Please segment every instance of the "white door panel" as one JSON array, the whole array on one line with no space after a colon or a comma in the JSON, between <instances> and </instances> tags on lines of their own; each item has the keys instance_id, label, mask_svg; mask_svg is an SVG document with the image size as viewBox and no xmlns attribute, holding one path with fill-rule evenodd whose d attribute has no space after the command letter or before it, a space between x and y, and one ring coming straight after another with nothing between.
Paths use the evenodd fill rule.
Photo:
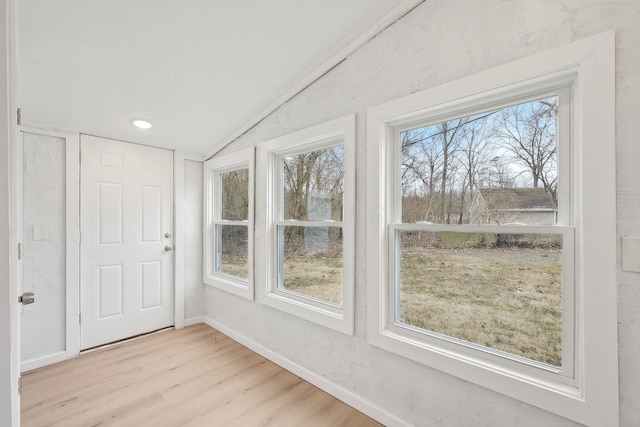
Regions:
<instances>
[{"instance_id":1,"label":"white door panel","mask_svg":"<svg viewBox=\"0 0 640 427\"><path fill-rule=\"evenodd\" d=\"M173 216L173 155L171 151L83 135L81 139L82 162L81 167L81 347L85 349L165 327L173 324Z\"/></svg>"}]
</instances>

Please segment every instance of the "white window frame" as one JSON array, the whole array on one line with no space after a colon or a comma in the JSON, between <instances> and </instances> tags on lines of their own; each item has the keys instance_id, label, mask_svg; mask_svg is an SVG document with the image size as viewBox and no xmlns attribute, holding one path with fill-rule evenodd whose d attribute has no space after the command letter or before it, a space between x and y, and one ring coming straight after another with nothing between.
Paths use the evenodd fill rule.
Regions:
<instances>
[{"instance_id":1,"label":"white window frame","mask_svg":"<svg viewBox=\"0 0 640 427\"><path fill-rule=\"evenodd\" d=\"M204 283L250 300L254 300L254 190L255 148L251 147L237 152L208 160L204 164L204 185L205 191L204 204L204 220L203 279ZM216 272L214 257L216 253L217 231L216 225L237 225L248 226L248 276L246 280L230 275ZM249 172L248 193L248 219L240 221L223 220L218 217L221 207L221 201L218 189L220 184L220 174L233 171L247 168Z\"/></svg>"},{"instance_id":2,"label":"white window frame","mask_svg":"<svg viewBox=\"0 0 640 427\"><path fill-rule=\"evenodd\" d=\"M367 337L371 344L458 377L587 425L618 425L618 418L615 177L615 34L609 32L373 107L367 110ZM398 197L394 192L393 144L398 132L427 118L432 123L473 114L479 111L535 99L538 95L568 91L571 109L564 107L565 116L570 111L570 127L561 119L559 131L561 141L570 140L570 144L559 146L559 225L550 227L532 226L498 226L506 232L553 232L563 234L563 316L571 316L570 322L563 323L563 368L555 371L524 360L446 339L400 327L394 324L393 313L394 254L397 250L390 236L398 230L413 229L426 231L451 230L456 226L439 225L435 226L402 224L398 214ZM454 229L463 232L495 232L495 226L469 226Z\"/></svg>"},{"instance_id":3,"label":"white window frame","mask_svg":"<svg viewBox=\"0 0 640 427\"><path fill-rule=\"evenodd\" d=\"M258 297L261 303L299 317L349 335L353 335L354 327L355 217L355 116L352 114L268 141L258 147L258 163L267 168L264 186L264 199L257 205L264 206L265 218L264 234L265 238L265 264L266 280L264 286L258 287ZM343 144L344 150L344 171L343 221L327 221L327 225L343 227L343 302L342 307L278 288L278 249L277 227L283 225L316 226L324 221L286 221L281 219L279 214L282 182L278 174L280 168L279 161L284 157L332 147Z\"/></svg>"}]
</instances>

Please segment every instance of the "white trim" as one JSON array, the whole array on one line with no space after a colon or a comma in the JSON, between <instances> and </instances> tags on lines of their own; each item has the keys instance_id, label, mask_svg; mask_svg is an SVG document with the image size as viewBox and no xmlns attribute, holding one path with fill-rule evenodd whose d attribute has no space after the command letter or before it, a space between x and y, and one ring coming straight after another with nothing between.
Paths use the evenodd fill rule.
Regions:
<instances>
[{"instance_id":1,"label":"white trim","mask_svg":"<svg viewBox=\"0 0 640 427\"><path fill-rule=\"evenodd\" d=\"M77 129L60 127L55 126L50 124L33 122L25 121L23 116L22 123L19 128L27 132L38 133L46 132L52 136L58 136L78 134L84 134Z\"/></svg>"},{"instance_id":2,"label":"white trim","mask_svg":"<svg viewBox=\"0 0 640 427\"><path fill-rule=\"evenodd\" d=\"M203 316L204 323L213 328L226 335L230 338L288 371L296 375L329 394L386 426L393 427L410 427L412 424L396 416L377 406L372 402L359 396L347 388L343 386L331 381L325 377L267 348L253 340L214 320L207 316Z\"/></svg>"},{"instance_id":3,"label":"white trim","mask_svg":"<svg viewBox=\"0 0 640 427\"><path fill-rule=\"evenodd\" d=\"M185 157L183 153L179 151L174 151L174 327L181 330L185 325L185 285L184 281L185 263L185 257L184 253L185 243L184 203L185 183Z\"/></svg>"},{"instance_id":4,"label":"white trim","mask_svg":"<svg viewBox=\"0 0 640 427\"><path fill-rule=\"evenodd\" d=\"M205 159L202 155L197 153L179 150L175 150L175 152L179 154L183 159L184 160L194 161L204 163Z\"/></svg>"},{"instance_id":5,"label":"white trim","mask_svg":"<svg viewBox=\"0 0 640 427\"><path fill-rule=\"evenodd\" d=\"M21 125L17 127L19 132L35 134L55 137L63 139L74 138L79 138L80 133L68 132L63 132L56 130L52 130L44 128L28 126Z\"/></svg>"},{"instance_id":6,"label":"white trim","mask_svg":"<svg viewBox=\"0 0 640 427\"><path fill-rule=\"evenodd\" d=\"M19 244L24 252L23 232L23 193L24 157L24 148L23 133L21 133L19 127L15 127L16 132L15 141L12 141L10 148L14 150L10 155L9 165L10 169L11 227L11 242L10 247L11 269L11 292L10 301L17 301L18 296L23 293L23 287L22 260L17 255L17 248ZM15 322L18 334L15 342L19 350L18 367L20 373L22 339L21 335L22 321L21 317L23 309L22 304L16 304L15 313L11 313L17 315Z\"/></svg>"},{"instance_id":7,"label":"white trim","mask_svg":"<svg viewBox=\"0 0 640 427\"><path fill-rule=\"evenodd\" d=\"M185 163L187 160L201 162L203 161L202 156L194 153L177 150L174 153L174 327L178 330L188 325L185 317L185 247L186 243L185 234L185 211L184 207L185 183Z\"/></svg>"},{"instance_id":8,"label":"white trim","mask_svg":"<svg viewBox=\"0 0 640 427\"><path fill-rule=\"evenodd\" d=\"M615 33L608 32L584 40L429 89L367 109L367 215L367 338L371 344L581 423L597 426L618 425L618 387L616 274L615 153ZM385 260L387 248L387 223L394 223L394 210L386 201L390 193L387 144L393 137L393 126L400 126L427 113L447 115L467 107L473 109L482 104L530 94L538 87L547 88L556 82L565 86L575 80L572 123L571 184L564 192L570 193L576 208L568 222L577 231L575 236L576 284L575 301L575 387L558 380L552 385L517 368L510 372L478 358L471 360L437 345L431 346L392 331L385 319L387 288L381 285L389 275L389 267Z\"/></svg>"},{"instance_id":9,"label":"white trim","mask_svg":"<svg viewBox=\"0 0 640 427\"><path fill-rule=\"evenodd\" d=\"M32 359L26 360L21 363L21 372L24 373L31 370L46 366L63 361L67 359L67 352L63 351L59 351L48 355L37 357Z\"/></svg>"},{"instance_id":10,"label":"white trim","mask_svg":"<svg viewBox=\"0 0 640 427\"><path fill-rule=\"evenodd\" d=\"M426 0L404 0L396 2L388 9L376 17L369 23L363 27L364 31L347 40L344 44L338 46L311 66L298 78L296 82L275 96L247 118L242 120L240 124L204 156L208 159L214 156L230 143L235 140L273 112L282 105L302 91L344 60L350 56L375 37Z\"/></svg>"},{"instance_id":11,"label":"white trim","mask_svg":"<svg viewBox=\"0 0 640 427\"><path fill-rule=\"evenodd\" d=\"M7 91L7 98L1 100L7 107L6 116L0 119L0 128L6 127L6 134L1 137L7 139L6 148L0 149L0 155L8 157L0 162L9 169L4 171L5 176L0 182L4 189L1 193L8 196L8 205L1 208L6 210L0 215L5 221L0 226L0 234L9 236L9 242L3 241L4 245L9 245L8 265L2 262L0 280L7 280L9 300L0 302L3 306L0 311L6 321L4 314L8 314L8 324L2 325L3 331L0 335L4 336L8 327L8 342L0 342L2 361L6 360L5 355L9 355L9 382L5 383L6 376L0 373L0 398L7 399L10 403L1 405L3 409L0 413L0 424L16 427L21 425L21 415L20 411L21 401L18 391L18 383L20 376L20 311L17 299L20 291L21 277L21 263L17 258L17 244L21 238L21 198L22 182L15 175L16 171L22 171L22 151L17 124L17 109L19 105L19 71L17 33L17 0L8 0L0 3L6 14L0 13L6 25L5 33L6 43L0 50L3 57L2 63L5 71L0 74ZM4 413L5 407L10 407L9 413Z\"/></svg>"},{"instance_id":12,"label":"white trim","mask_svg":"<svg viewBox=\"0 0 640 427\"><path fill-rule=\"evenodd\" d=\"M255 294L254 279L254 270L255 254L254 250L255 182L255 147L251 147L223 156L217 157L204 162L203 185L203 266L203 283L242 297L254 301ZM216 212L220 206L219 194L215 191L218 181L219 174L244 168L248 169L248 215L246 221L228 221L228 225L235 225L246 226L248 230L248 276L246 280L215 272L214 254L216 249L216 226L223 222L217 216Z\"/></svg>"},{"instance_id":13,"label":"white trim","mask_svg":"<svg viewBox=\"0 0 640 427\"><path fill-rule=\"evenodd\" d=\"M66 167L65 171L66 193L66 208L65 212L66 224L65 228L66 234L66 353L67 358L78 356L80 349L80 325L79 321L80 305L80 175L80 149L79 134L65 136L65 145Z\"/></svg>"},{"instance_id":14,"label":"white trim","mask_svg":"<svg viewBox=\"0 0 640 427\"><path fill-rule=\"evenodd\" d=\"M204 317L205 316L201 315L199 316L195 316L184 320L184 326L186 327L198 324L200 324L204 323Z\"/></svg>"},{"instance_id":15,"label":"white trim","mask_svg":"<svg viewBox=\"0 0 640 427\"><path fill-rule=\"evenodd\" d=\"M266 279L262 286L258 287L257 294L261 303L346 334L353 335L355 319L355 220L356 118L355 114L351 114L267 141L258 147L258 173L266 178L262 184L263 191L258 192L257 209L262 213L257 225L262 224L261 233L256 233L256 239L262 239L262 256L260 262L263 262ZM344 146L343 222L331 223L343 229L343 300L342 307L294 294L277 288L277 276L276 265L279 251L277 239L277 225L293 223L279 220L276 193L282 186L277 170L276 159L281 156L294 155L339 145ZM306 220L294 224L312 224ZM314 223L315 226L322 224L322 220Z\"/></svg>"}]
</instances>

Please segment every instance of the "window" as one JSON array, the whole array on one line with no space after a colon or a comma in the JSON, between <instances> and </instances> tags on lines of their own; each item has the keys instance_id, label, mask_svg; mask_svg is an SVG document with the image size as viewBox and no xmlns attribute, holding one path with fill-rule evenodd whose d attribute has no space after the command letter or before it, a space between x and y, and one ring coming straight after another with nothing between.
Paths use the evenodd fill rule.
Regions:
<instances>
[{"instance_id":1,"label":"window","mask_svg":"<svg viewBox=\"0 0 640 427\"><path fill-rule=\"evenodd\" d=\"M583 423L617 424L617 379L616 332L615 245L613 121L612 38L607 34L368 109L368 234L367 238L368 338L372 344Z\"/></svg>"},{"instance_id":2,"label":"window","mask_svg":"<svg viewBox=\"0 0 640 427\"><path fill-rule=\"evenodd\" d=\"M496 107L431 124L428 113L418 125L412 122L408 128L395 124L397 137L390 141L389 170L398 171L388 197L394 209L390 213L389 240L394 249L390 253L390 327L401 332L428 335L517 360L573 378L573 345L562 345L573 342L573 227L569 202L558 208L557 198L570 201L570 176L558 172L570 170L569 140L558 142L559 134L569 137L570 133L556 130L570 128L570 91L570 81L551 82L550 91L511 105Z\"/></svg>"},{"instance_id":3,"label":"window","mask_svg":"<svg viewBox=\"0 0 640 427\"><path fill-rule=\"evenodd\" d=\"M260 149L262 162L268 165L267 200L267 281L263 303L348 334L353 334L354 214L354 160L355 116L348 116L267 142Z\"/></svg>"},{"instance_id":4,"label":"window","mask_svg":"<svg viewBox=\"0 0 640 427\"><path fill-rule=\"evenodd\" d=\"M205 283L249 299L254 298L253 281L253 216L254 148L249 148L233 154L205 161L206 199L204 279Z\"/></svg>"}]
</instances>

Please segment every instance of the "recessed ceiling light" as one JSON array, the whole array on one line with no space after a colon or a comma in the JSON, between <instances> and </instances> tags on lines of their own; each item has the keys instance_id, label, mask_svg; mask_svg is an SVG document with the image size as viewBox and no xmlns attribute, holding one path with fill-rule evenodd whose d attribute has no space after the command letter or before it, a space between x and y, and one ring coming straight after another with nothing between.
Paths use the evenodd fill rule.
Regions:
<instances>
[{"instance_id":1,"label":"recessed ceiling light","mask_svg":"<svg viewBox=\"0 0 640 427\"><path fill-rule=\"evenodd\" d=\"M148 129L152 127L153 126L152 123L146 120L140 119L135 119L130 121L135 126L142 129Z\"/></svg>"}]
</instances>

